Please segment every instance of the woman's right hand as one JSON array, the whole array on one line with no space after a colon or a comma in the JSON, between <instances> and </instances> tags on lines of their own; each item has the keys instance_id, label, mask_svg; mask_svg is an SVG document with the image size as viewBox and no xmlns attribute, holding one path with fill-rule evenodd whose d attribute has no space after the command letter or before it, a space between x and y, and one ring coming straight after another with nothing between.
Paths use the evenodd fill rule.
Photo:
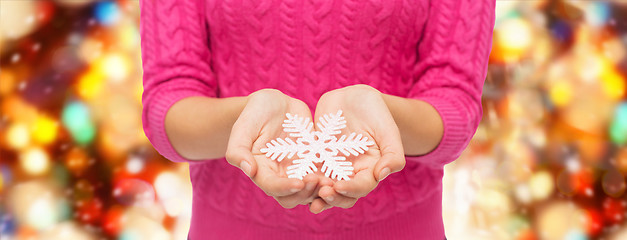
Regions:
<instances>
[{"instance_id":1,"label":"woman's right hand","mask_svg":"<svg viewBox=\"0 0 627 240\"><path fill-rule=\"evenodd\" d=\"M263 89L248 95L246 105L234 124L230 134L226 154L227 161L232 165L239 168L261 189L269 196L274 197L283 208L293 208L300 204L310 204L317 195L318 184L322 181L317 174L309 174L302 180L287 177L286 169L292 162L286 159L280 162L271 159L259 150L265 147L265 144L276 138L284 138L289 135L283 131L282 125L287 113L311 118L311 113L307 105L301 101L288 96L277 90L269 89Z\"/></svg>"}]
</instances>

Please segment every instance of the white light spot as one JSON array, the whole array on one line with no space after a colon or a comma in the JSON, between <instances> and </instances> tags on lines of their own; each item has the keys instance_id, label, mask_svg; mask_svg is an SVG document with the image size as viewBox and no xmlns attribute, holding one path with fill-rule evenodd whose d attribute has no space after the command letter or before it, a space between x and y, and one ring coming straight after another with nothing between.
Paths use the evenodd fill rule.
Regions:
<instances>
[{"instance_id":1,"label":"white light spot","mask_svg":"<svg viewBox=\"0 0 627 240\"><path fill-rule=\"evenodd\" d=\"M20 163L23 169L28 173L34 175L38 175L43 173L48 170L49 166L49 158L45 151L41 149L37 148L33 148L28 150L21 154L20 159Z\"/></svg>"},{"instance_id":2,"label":"white light spot","mask_svg":"<svg viewBox=\"0 0 627 240\"><path fill-rule=\"evenodd\" d=\"M81 35L77 33L72 33L68 38L68 43L73 44L77 44L81 42Z\"/></svg>"},{"instance_id":3,"label":"white light spot","mask_svg":"<svg viewBox=\"0 0 627 240\"><path fill-rule=\"evenodd\" d=\"M144 163L142 159L138 157L132 157L127 161L126 166L126 168L128 172L134 174L138 173L142 171L144 166Z\"/></svg>"},{"instance_id":4,"label":"white light spot","mask_svg":"<svg viewBox=\"0 0 627 240\"><path fill-rule=\"evenodd\" d=\"M26 23L29 24L33 24L35 20L35 17L33 15L29 15L26 19Z\"/></svg>"},{"instance_id":5,"label":"white light spot","mask_svg":"<svg viewBox=\"0 0 627 240\"><path fill-rule=\"evenodd\" d=\"M569 172L576 172L580 170L581 166L580 161L579 163L578 159L575 156L567 158L566 163L566 167Z\"/></svg>"},{"instance_id":6,"label":"white light spot","mask_svg":"<svg viewBox=\"0 0 627 240\"><path fill-rule=\"evenodd\" d=\"M115 188L113 192L114 197L115 196L119 196L122 192L123 191L119 188Z\"/></svg>"},{"instance_id":7,"label":"white light spot","mask_svg":"<svg viewBox=\"0 0 627 240\"><path fill-rule=\"evenodd\" d=\"M18 90L23 91L25 88L27 84L26 81L21 81L18 85Z\"/></svg>"},{"instance_id":8,"label":"white light spot","mask_svg":"<svg viewBox=\"0 0 627 240\"><path fill-rule=\"evenodd\" d=\"M16 54L13 54L11 58L11 62L14 63L18 62L21 58L21 55L18 53L14 53Z\"/></svg>"}]
</instances>

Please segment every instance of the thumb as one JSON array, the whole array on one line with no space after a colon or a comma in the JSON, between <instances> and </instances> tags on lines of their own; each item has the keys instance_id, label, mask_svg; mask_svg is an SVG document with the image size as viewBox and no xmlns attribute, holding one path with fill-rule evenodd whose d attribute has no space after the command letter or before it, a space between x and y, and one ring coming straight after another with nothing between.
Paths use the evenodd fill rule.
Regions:
<instances>
[{"instance_id":1,"label":"thumb","mask_svg":"<svg viewBox=\"0 0 627 240\"><path fill-rule=\"evenodd\" d=\"M257 165L252 153L252 147L254 139L252 132L246 127L238 125L242 125L237 120L231 131L228 144L227 149L225 156L226 160L232 165L241 169L247 176L252 178L256 175L257 171Z\"/></svg>"},{"instance_id":2,"label":"thumb","mask_svg":"<svg viewBox=\"0 0 627 240\"><path fill-rule=\"evenodd\" d=\"M374 167L373 172L375 179L379 182L386 178L390 174L400 171L404 168L406 163L403 146L399 130L390 114L388 116L387 120L381 121L379 126L375 131L375 135L373 137L381 152L381 157Z\"/></svg>"},{"instance_id":3,"label":"thumb","mask_svg":"<svg viewBox=\"0 0 627 240\"><path fill-rule=\"evenodd\" d=\"M394 152L383 153L381 159L377 163L374 168L375 179L379 182L386 178L389 174L394 173L400 171L404 168L405 164L404 154L398 154Z\"/></svg>"},{"instance_id":4,"label":"thumb","mask_svg":"<svg viewBox=\"0 0 627 240\"><path fill-rule=\"evenodd\" d=\"M252 178L256 175L257 171L257 165L254 159L250 149L241 146L237 146L232 148L228 147L225 158L232 165L241 169L247 176Z\"/></svg>"}]
</instances>

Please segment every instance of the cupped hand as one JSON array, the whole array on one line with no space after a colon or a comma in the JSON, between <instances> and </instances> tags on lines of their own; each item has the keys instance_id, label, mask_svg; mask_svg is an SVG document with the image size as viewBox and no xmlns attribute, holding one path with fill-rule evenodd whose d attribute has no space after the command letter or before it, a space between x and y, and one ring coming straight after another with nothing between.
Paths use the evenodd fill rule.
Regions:
<instances>
[{"instance_id":1,"label":"cupped hand","mask_svg":"<svg viewBox=\"0 0 627 240\"><path fill-rule=\"evenodd\" d=\"M366 196L386 177L390 174L402 170L405 165L405 157L399 130L380 92L374 88L367 85L354 85L325 93L318 101L315 116L321 116L326 113L334 113L341 109L347 122L347 127L342 130L342 134L348 134L352 132L360 133L364 136L373 139L375 143L365 154L346 158L353 163L354 174L349 181L343 180L335 182L332 186L326 185L320 187L318 194L320 198L316 198L310 205L310 212L319 213L331 207L351 208L359 199Z\"/></svg>"},{"instance_id":2,"label":"cupped hand","mask_svg":"<svg viewBox=\"0 0 627 240\"><path fill-rule=\"evenodd\" d=\"M287 113L295 114L306 117L310 117L311 113L308 107L304 102L290 97L277 90L263 89L250 94L247 98L247 103L239 117L234 124L231 131L226 153L226 160L234 166L239 168L261 189L269 196L274 197L280 205L286 208L292 208L300 204L308 204L312 202L321 186L319 176L315 174L306 175L303 180L287 177L286 170L292 161L284 161L278 162L267 157L259 151L268 142L279 137L284 138L288 136L283 130L282 125Z\"/></svg>"}]
</instances>

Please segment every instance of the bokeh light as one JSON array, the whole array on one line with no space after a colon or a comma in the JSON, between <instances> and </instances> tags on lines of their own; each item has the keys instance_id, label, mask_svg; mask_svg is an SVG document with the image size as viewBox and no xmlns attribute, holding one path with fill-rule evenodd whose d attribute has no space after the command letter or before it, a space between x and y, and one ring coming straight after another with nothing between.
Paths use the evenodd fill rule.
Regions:
<instances>
[{"instance_id":1,"label":"bokeh light","mask_svg":"<svg viewBox=\"0 0 627 240\"><path fill-rule=\"evenodd\" d=\"M155 189L158 197L164 206L166 213L170 216L175 217L181 214L184 210L183 206L190 203L184 200L189 199L189 195L191 192L191 188L189 188L185 181L182 180L181 176L171 172L165 172L158 175L154 183Z\"/></svg>"},{"instance_id":2,"label":"bokeh light","mask_svg":"<svg viewBox=\"0 0 627 240\"><path fill-rule=\"evenodd\" d=\"M550 95L549 95L554 105L558 107L563 107L569 104L571 101L574 95L572 87L569 82L565 81L557 81L550 89Z\"/></svg>"},{"instance_id":3,"label":"bokeh light","mask_svg":"<svg viewBox=\"0 0 627 240\"><path fill-rule=\"evenodd\" d=\"M109 80L115 83L119 83L123 81L127 78L130 71L129 66L130 62L124 55L120 54L113 53L106 56L103 59L96 63L96 68L107 76Z\"/></svg>"},{"instance_id":4,"label":"bokeh light","mask_svg":"<svg viewBox=\"0 0 627 240\"><path fill-rule=\"evenodd\" d=\"M606 194L615 198L619 198L624 194L626 187L625 178L622 173L615 169L611 169L606 172L603 176L602 181L602 185L603 189Z\"/></svg>"},{"instance_id":5,"label":"bokeh light","mask_svg":"<svg viewBox=\"0 0 627 240\"><path fill-rule=\"evenodd\" d=\"M21 149L29 145L30 141L30 133L27 125L22 123L16 123L9 126L9 127L5 135L7 139L6 140L11 148L17 149Z\"/></svg>"},{"instance_id":6,"label":"bokeh light","mask_svg":"<svg viewBox=\"0 0 627 240\"><path fill-rule=\"evenodd\" d=\"M119 6L115 2L111 1L99 1L94 8L94 15L98 21L104 25L111 25L117 22L121 17Z\"/></svg>"},{"instance_id":7,"label":"bokeh light","mask_svg":"<svg viewBox=\"0 0 627 240\"><path fill-rule=\"evenodd\" d=\"M520 18L513 17L508 19L503 20L500 24L495 27L495 33L493 41L493 47L498 50L494 53L501 53L492 55L492 58L501 61L509 62L518 60L526 53L533 42L533 36L532 29L528 22Z\"/></svg>"},{"instance_id":8,"label":"bokeh light","mask_svg":"<svg viewBox=\"0 0 627 240\"><path fill-rule=\"evenodd\" d=\"M592 26L596 27L600 27L607 23L607 22L611 17L611 8L609 3L600 1L595 1L586 6L585 11L585 18L588 23Z\"/></svg>"},{"instance_id":9,"label":"bokeh light","mask_svg":"<svg viewBox=\"0 0 627 240\"><path fill-rule=\"evenodd\" d=\"M34 147L23 151L20 155L20 164L23 170L28 173L34 175L39 175L45 173L50 167L50 160L47 152L40 148Z\"/></svg>"},{"instance_id":10,"label":"bokeh light","mask_svg":"<svg viewBox=\"0 0 627 240\"><path fill-rule=\"evenodd\" d=\"M97 97L102 91L104 84L105 77L103 73L99 71L94 70L90 70L84 74L79 78L77 87L79 96L87 100L91 100Z\"/></svg>"},{"instance_id":11,"label":"bokeh light","mask_svg":"<svg viewBox=\"0 0 627 240\"><path fill-rule=\"evenodd\" d=\"M115 197L119 204L126 205L145 205L152 204L155 199L155 192L153 186L145 181L138 179L134 179L123 179L115 183L112 194Z\"/></svg>"},{"instance_id":12,"label":"bokeh light","mask_svg":"<svg viewBox=\"0 0 627 240\"><path fill-rule=\"evenodd\" d=\"M4 37L8 40L13 39L17 39L28 34L37 28L36 12L37 6L37 1L0 1L0 37L1 42Z\"/></svg>"},{"instance_id":13,"label":"bokeh light","mask_svg":"<svg viewBox=\"0 0 627 240\"><path fill-rule=\"evenodd\" d=\"M144 160L136 156L132 156L131 158L127 160L126 166L126 170L130 173L132 174L136 174L142 171L145 165Z\"/></svg>"},{"instance_id":14,"label":"bokeh light","mask_svg":"<svg viewBox=\"0 0 627 240\"><path fill-rule=\"evenodd\" d=\"M54 119L44 115L41 115L36 119L33 127L32 128L32 136L35 141L41 144L49 144L53 142L57 136L58 126L58 122Z\"/></svg>"},{"instance_id":15,"label":"bokeh light","mask_svg":"<svg viewBox=\"0 0 627 240\"><path fill-rule=\"evenodd\" d=\"M43 181L30 181L18 184L12 188L9 197L9 206L14 210L14 214L19 223L23 224L33 229L42 231L51 229L57 224L62 221L69 218L69 207L67 201L59 191L58 187Z\"/></svg>"},{"instance_id":16,"label":"bokeh light","mask_svg":"<svg viewBox=\"0 0 627 240\"><path fill-rule=\"evenodd\" d=\"M585 233L585 213L575 205L567 202L555 202L546 206L544 211L543 211L537 216L537 220L540 239L554 240L565 239L571 239L568 237L576 237L582 233Z\"/></svg>"},{"instance_id":17,"label":"bokeh light","mask_svg":"<svg viewBox=\"0 0 627 240\"><path fill-rule=\"evenodd\" d=\"M614 68L608 60L603 60L603 67L602 72L600 78L601 78L602 86L603 90L608 97L613 100L620 100L625 94L625 80Z\"/></svg>"},{"instance_id":18,"label":"bokeh light","mask_svg":"<svg viewBox=\"0 0 627 240\"><path fill-rule=\"evenodd\" d=\"M65 165L67 166L68 170L75 174L79 175L89 166L89 162L88 158L89 156L82 148L78 147L74 147L70 150L69 150L65 156Z\"/></svg>"},{"instance_id":19,"label":"bokeh light","mask_svg":"<svg viewBox=\"0 0 627 240\"><path fill-rule=\"evenodd\" d=\"M70 132L73 138L77 143L81 144L85 144L90 143L93 139L95 135L96 131L95 126L91 119L89 108L81 102L71 102L67 104L63 110L62 119L64 125Z\"/></svg>"},{"instance_id":20,"label":"bokeh light","mask_svg":"<svg viewBox=\"0 0 627 240\"><path fill-rule=\"evenodd\" d=\"M550 196L553 192L554 188L553 178L551 174L545 171L541 171L536 173L530 178L529 183L529 189L530 187L532 197L537 200L543 200Z\"/></svg>"},{"instance_id":21,"label":"bokeh light","mask_svg":"<svg viewBox=\"0 0 627 240\"><path fill-rule=\"evenodd\" d=\"M617 106L609 130L610 139L617 144L624 145L627 141L627 102L623 102Z\"/></svg>"}]
</instances>

